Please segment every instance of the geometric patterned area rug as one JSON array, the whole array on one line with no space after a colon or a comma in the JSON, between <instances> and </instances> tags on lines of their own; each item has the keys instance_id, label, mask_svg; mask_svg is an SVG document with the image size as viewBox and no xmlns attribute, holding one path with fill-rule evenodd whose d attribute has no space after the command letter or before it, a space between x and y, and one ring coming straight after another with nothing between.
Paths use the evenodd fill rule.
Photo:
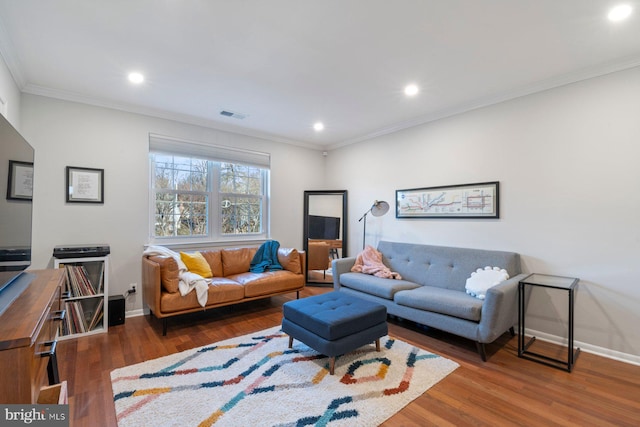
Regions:
<instances>
[{"instance_id":1,"label":"geometric patterned area rug","mask_svg":"<svg viewBox=\"0 0 640 427\"><path fill-rule=\"evenodd\" d=\"M278 326L270 329L114 370L111 377L118 427L161 426L237 426L245 427L280 426L376 426L390 417L458 367L457 363L387 336L381 339L381 352L376 352L374 343L336 359L334 375L329 375L329 360L295 339L292 350L288 348L288 337Z\"/></svg>"}]
</instances>

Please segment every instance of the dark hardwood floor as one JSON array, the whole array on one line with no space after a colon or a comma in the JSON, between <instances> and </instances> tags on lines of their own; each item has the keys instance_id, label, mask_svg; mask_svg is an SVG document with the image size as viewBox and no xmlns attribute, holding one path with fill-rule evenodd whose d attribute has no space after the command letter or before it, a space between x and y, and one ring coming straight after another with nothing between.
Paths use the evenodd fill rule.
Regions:
<instances>
[{"instance_id":1,"label":"dark hardwood floor","mask_svg":"<svg viewBox=\"0 0 640 427\"><path fill-rule=\"evenodd\" d=\"M476 351L474 343L442 332L419 327L412 323L389 320L390 335L458 362L459 368L382 425L387 426L603 426L640 426L640 367L585 353L581 353L572 374L517 357L517 338L506 334L496 342L487 346L488 361L483 363ZM110 373L113 369L260 330L280 324L282 303L296 296L292 294L215 310L170 320L167 336L162 337L161 322L148 316L126 319L126 324L109 328L109 333L62 341L57 346L61 380L68 380L71 426L116 426L110 379ZM301 296L329 292L331 288L306 287Z\"/></svg>"}]
</instances>

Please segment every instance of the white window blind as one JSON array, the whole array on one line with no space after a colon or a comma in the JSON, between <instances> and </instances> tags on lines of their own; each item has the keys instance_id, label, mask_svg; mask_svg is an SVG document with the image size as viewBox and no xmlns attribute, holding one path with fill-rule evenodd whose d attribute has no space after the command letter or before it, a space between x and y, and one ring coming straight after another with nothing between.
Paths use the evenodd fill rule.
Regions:
<instances>
[{"instance_id":1,"label":"white window blind","mask_svg":"<svg viewBox=\"0 0 640 427\"><path fill-rule=\"evenodd\" d=\"M192 156L209 160L254 166L266 169L270 169L270 154L261 152L242 149L232 147L209 144L191 141L187 141L165 136L150 134L149 139L149 149L151 153L169 153L182 156Z\"/></svg>"}]
</instances>

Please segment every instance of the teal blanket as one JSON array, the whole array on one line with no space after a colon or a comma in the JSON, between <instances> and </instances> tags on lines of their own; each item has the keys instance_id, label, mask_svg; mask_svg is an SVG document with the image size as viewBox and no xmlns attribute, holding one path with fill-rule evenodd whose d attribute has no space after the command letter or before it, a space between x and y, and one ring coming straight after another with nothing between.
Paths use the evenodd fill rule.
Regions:
<instances>
[{"instance_id":1,"label":"teal blanket","mask_svg":"<svg viewBox=\"0 0 640 427\"><path fill-rule=\"evenodd\" d=\"M270 240L264 243L259 247L250 264L250 272L259 273L269 270L282 270L283 268L279 262L277 256L278 250L280 245L278 241Z\"/></svg>"}]
</instances>

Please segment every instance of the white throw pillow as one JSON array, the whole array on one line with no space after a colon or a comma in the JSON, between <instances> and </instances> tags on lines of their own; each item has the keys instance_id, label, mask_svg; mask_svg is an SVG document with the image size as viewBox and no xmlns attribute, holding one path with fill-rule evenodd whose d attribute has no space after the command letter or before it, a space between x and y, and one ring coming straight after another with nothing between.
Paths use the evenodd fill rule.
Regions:
<instances>
[{"instance_id":1,"label":"white throw pillow","mask_svg":"<svg viewBox=\"0 0 640 427\"><path fill-rule=\"evenodd\" d=\"M478 267L477 271L472 273L470 277L466 281L466 286L465 284L466 293L479 299L485 299L486 293L489 288L496 285L509 278L507 271L498 267L490 267L488 266L483 269Z\"/></svg>"}]
</instances>

